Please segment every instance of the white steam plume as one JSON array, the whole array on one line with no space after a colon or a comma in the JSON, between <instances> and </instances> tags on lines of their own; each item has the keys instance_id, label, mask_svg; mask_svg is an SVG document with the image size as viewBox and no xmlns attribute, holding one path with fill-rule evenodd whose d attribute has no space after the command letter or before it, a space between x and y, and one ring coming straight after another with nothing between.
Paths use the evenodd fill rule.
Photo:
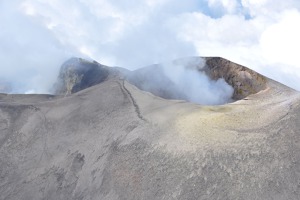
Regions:
<instances>
[{"instance_id":1,"label":"white steam plume","mask_svg":"<svg viewBox=\"0 0 300 200\"><path fill-rule=\"evenodd\" d=\"M213 80L209 77L201 70L205 65L205 61L202 59L185 59L187 60L182 60L178 63L167 63L163 65L164 72L167 77L171 80L177 89L185 98L185 100L192 102L197 103L204 105L218 105L228 103L232 101L232 97L234 90L231 86L227 84L223 78L217 80Z\"/></svg>"},{"instance_id":2,"label":"white steam plume","mask_svg":"<svg viewBox=\"0 0 300 200\"><path fill-rule=\"evenodd\" d=\"M232 97L234 90L231 86L226 83L224 79L212 80L208 77L204 71L205 64L205 60L199 57L187 57L170 62L166 62L162 64L149 66L129 73L127 80L142 90L150 92L155 95L167 99L172 99L183 100L204 105L218 105L228 103L232 101Z\"/></svg>"}]
</instances>

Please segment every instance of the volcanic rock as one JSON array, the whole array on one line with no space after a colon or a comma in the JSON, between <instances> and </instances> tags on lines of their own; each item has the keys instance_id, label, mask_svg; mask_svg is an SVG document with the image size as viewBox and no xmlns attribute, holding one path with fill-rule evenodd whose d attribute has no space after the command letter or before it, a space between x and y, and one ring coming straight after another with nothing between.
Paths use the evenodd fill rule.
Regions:
<instances>
[{"instance_id":1,"label":"volcanic rock","mask_svg":"<svg viewBox=\"0 0 300 200\"><path fill-rule=\"evenodd\" d=\"M102 82L106 80L109 76L113 76L116 72L116 70L100 64L95 61L91 62L80 58L71 58L62 65L58 78L57 82L54 87L56 94L69 94L74 93L92 86Z\"/></svg>"},{"instance_id":2,"label":"volcanic rock","mask_svg":"<svg viewBox=\"0 0 300 200\"><path fill-rule=\"evenodd\" d=\"M205 58L206 62L206 67L205 65L204 71L213 79L224 78L228 84L230 84L234 89L233 99L238 100L242 99L252 94L254 94L266 88L267 78L260 74L248 68L225 59L218 57Z\"/></svg>"},{"instance_id":3,"label":"volcanic rock","mask_svg":"<svg viewBox=\"0 0 300 200\"><path fill-rule=\"evenodd\" d=\"M99 199L106 200L129 199L264 199L300 199L300 131L300 93L247 69L218 58L208 58L205 69L212 68L211 77L223 77L237 90L241 88L242 92L236 91L236 99L242 99L228 104L215 106L204 106L180 100L169 100L141 90L126 80L125 72L114 68L112 73L108 68L96 63L88 64L90 70L95 70L101 78L97 78L90 82L84 78L87 74L74 72L59 77L64 89L59 90L62 95L22 95L0 94L0 199L14 200L19 199L29 200L36 199Z\"/></svg>"}]
</instances>

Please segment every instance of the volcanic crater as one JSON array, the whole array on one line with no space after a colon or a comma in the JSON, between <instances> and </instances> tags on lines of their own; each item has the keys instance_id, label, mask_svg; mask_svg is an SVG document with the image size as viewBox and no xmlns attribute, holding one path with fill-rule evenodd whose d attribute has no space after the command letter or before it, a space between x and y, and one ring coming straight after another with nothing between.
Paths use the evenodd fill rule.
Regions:
<instances>
[{"instance_id":1,"label":"volcanic crater","mask_svg":"<svg viewBox=\"0 0 300 200\"><path fill-rule=\"evenodd\" d=\"M137 199L176 199L180 200L193 199L285 199L300 199L300 136L299 132L300 118L300 93L251 70L222 58L196 58L175 60L174 65L188 64L184 67L204 73L217 82L221 79L232 87L232 98L236 102L215 106L205 106L184 101L170 100L165 98L178 99L171 91L173 83L164 76L162 64L131 71L121 68L104 66L96 62L91 62L74 57L63 64L55 88L56 95L24 94L0 94L0 199L14 200L19 199L79 199L86 200L101 199L106 200ZM160 81L167 81L167 87Z\"/></svg>"},{"instance_id":2,"label":"volcanic crater","mask_svg":"<svg viewBox=\"0 0 300 200\"><path fill-rule=\"evenodd\" d=\"M132 71L123 68L115 67L110 67L100 64L95 61L89 61L79 58L71 58L62 65L58 80L54 87L55 89L55 94L71 94L100 83L112 77L117 78L124 79L138 88L151 93L156 96L166 99L184 100L189 101L189 99L180 91L176 87L170 78L166 76L163 65L159 64L152 65ZM268 78L244 66L235 63L220 57L190 57L176 60L172 62L172 65L179 66L189 69L193 69L208 76L211 80L216 81L219 79L225 80L227 84L231 86L233 90L230 100L225 103L228 103L243 99L250 95L258 93L258 92L267 88L267 82ZM197 92L201 93L201 86Z\"/></svg>"}]
</instances>

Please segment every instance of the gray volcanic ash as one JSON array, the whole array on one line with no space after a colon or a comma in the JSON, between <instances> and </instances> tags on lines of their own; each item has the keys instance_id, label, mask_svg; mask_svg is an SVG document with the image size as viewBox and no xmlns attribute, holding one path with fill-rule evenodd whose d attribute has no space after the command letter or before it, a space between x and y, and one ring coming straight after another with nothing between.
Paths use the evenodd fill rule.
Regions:
<instances>
[{"instance_id":1,"label":"gray volcanic ash","mask_svg":"<svg viewBox=\"0 0 300 200\"><path fill-rule=\"evenodd\" d=\"M168 88L161 84L163 92L151 89L157 89L156 85L148 88L151 93L142 90L145 82L149 85L150 77L155 76L163 78L168 77L160 66L132 71L104 66L96 62L90 62L76 58L64 63L55 90L62 95L26 95L0 94L0 199L12 200L19 199L63 199L102 200L141 199L176 199L180 200L193 199L300 199L300 142L300 93L244 67L222 58L204 58L205 64L200 68L188 63L188 68L196 69L216 81L220 78L233 88L232 98L234 102L222 105L206 106L180 100L166 99L169 87L173 80L168 78ZM141 74L147 75L147 79L137 81Z\"/></svg>"}]
</instances>

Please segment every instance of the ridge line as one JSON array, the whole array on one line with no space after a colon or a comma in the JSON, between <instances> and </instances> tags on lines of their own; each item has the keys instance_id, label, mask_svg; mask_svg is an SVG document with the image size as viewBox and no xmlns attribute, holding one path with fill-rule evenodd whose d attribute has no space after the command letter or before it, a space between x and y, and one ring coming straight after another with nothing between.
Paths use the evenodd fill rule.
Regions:
<instances>
[{"instance_id":1,"label":"ridge line","mask_svg":"<svg viewBox=\"0 0 300 200\"><path fill-rule=\"evenodd\" d=\"M137 115L141 120L146 121L147 121L142 115L139 107L136 101L133 97L131 93L125 86L125 81L126 80L122 79L122 84L121 86L123 87L121 87L128 95L131 100L133 105L135 109L135 111Z\"/></svg>"}]
</instances>

